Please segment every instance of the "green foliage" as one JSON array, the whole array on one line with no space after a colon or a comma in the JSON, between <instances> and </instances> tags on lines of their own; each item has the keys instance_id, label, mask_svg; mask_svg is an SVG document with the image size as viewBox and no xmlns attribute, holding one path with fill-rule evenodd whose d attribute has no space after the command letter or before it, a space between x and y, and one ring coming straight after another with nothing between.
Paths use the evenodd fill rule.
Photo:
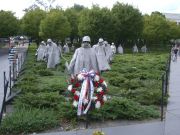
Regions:
<instances>
[{"instance_id":1,"label":"green foliage","mask_svg":"<svg viewBox=\"0 0 180 135\"><path fill-rule=\"evenodd\" d=\"M112 10L112 14L114 18L114 33L118 33L119 34L115 34L115 40L119 42L120 40L135 39L141 36L141 35L143 28L143 19L141 14L139 10L130 5L126 4L123 4L118 2L113 6Z\"/></svg>"},{"instance_id":2,"label":"green foliage","mask_svg":"<svg viewBox=\"0 0 180 135\"><path fill-rule=\"evenodd\" d=\"M42 131L48 128L54 127L58 125L58 120L54 112L48 110L32 109L28 109L22 108L19 110L17 110L11 114L9 114L4 120L3 118L2 124L0 128L0 134L7 135L12 135L25 134L40 131Z\"/></svg>"},{"instance_id":3,"label":"green foliage","mask_svg":"<svg viewBox=\"0 0 180 135\"><path fill-rule=\"evenodd\" d=\"M93 43L96 43L99 37L109 38L108 39L108 40L112 40L113 32L112 30L114 30L113 24L113 20L112 19L110 10L106 8L102 8L102 9L97 6L93 6L93 8L89 10L90 9L85 9L81 12L80 16L80 20L78 28L79 28L79 33L81 36L85 35L89 35L91 38Z\"/></svg>"},{"instance_id":4,"label":"green foliage","mask_svg":"<svg viewBox=\"0 0 180 135\"><path fill-rule=\"evenodd\" d=\"M67 17L69 24L70 22L71 29L70 38L73 39L78 37L78 26L79 22L78 17L79 17L78 12L74 9L76 8L70 8L65 10L65 16Z\"/></svg>"},{"instance_id":5,"label":"green foliage","mask_svg":"<svg viewBox=\"0 0 180 135\"><path fill-rule=\"evenodd\" d=\"M141 119L139 120L150 118L158 118L159 116L159 112L155 107L151 106L143 106L138 103L128 99L124 98L119 98L113 98L109 101L99 110L95 110L90 113L90 117L93 119L128 119L134 120L135 119Z\"/></svg>"},{"instance_id":6,"label":"green foliage","mask_svg":"<svg viewBox=\"0 0 180 135\"><path fill-rule=\"evenodd\" d=\"M136 55L124 54L123 56L119 55L115 55L112 66L111 65L112 70L101 74L108 84L108 88L109 90L107 95L111 97L100 109L90 110L90 113L89 113L91 120L127 119L130 120L139 120L155 118L159 118L159 112L158 105L160 104L161 94L161 75L165 69L165 65L167 58L167 54L161 53L150 53L145 55L141 54ZM63 71L65 69L64 65L65 61L63 59L56 69L47 69L53 74L50 76L39 75L40 70L46 71L46 66L44 62L36 62L34 54L36 50L35 46L33 44L29 49L26 61L23 67L24 68L23 73L18 79L16 86L17 89L21 89L22 91L21 95L17 98L15 100L13 104L16 111L13 114L6 116L2 123L3 125L0 133L12 134L30 133L35 131L39 131L51 128L56 126L58 121L77 121L77 108L72 107L72 99L65 97L65 92L67 88L66 75ZM70 61L72 54L68 54L63 56ZM42 116L46 117L48 116L47 122L43 119L41 122ZM28 120L32 119L29 125L26 123L26 119ZM20 118L19 118L22 113L23 109L24 115ZM36 111L38 119L34 116ZM167 101L167 97L165 97L164 101ZM22 124L19 124L19 121L22 121ZM10 124L10 120L14 122ZM82 118L79 120L83 120L83 116ZM51 120L48 119L52 118Z\"/></svg>"},{"instance_id":7,"label":"green foliage","mask_svg":"<svg viewBox=\"0 0 180 135\"><path fill-rule=\"evenodd\" d=\"M77 111L72 105L72 102L60 102L59 106L58 104L58 109L57 114L61 119L65 119L69 120L76 119Z\"/></svg>"},{"instance_id":8,"label":"green foliage","mask_svg":"<svg viewBox=\"0 0 180 135\"><path fill-rule=\"evenodd\" d=\"M46 69L41 69L43 70L39 70L38 73L40 76L52 76L53 74L50 70Z\"/></svg>"},{"instance_id":9,"label":"green foliage","mask_svg":"<svg viewBox=\"0 0 180 135\"><path fill-rule=\"evenodd\" d=\"M132 56L128 54L123 55L123 57L117 55L114 60L112 66L112 70L103 74L104 77L109 84L109 94L118 96L134 100L135 101L144 105L158 105L160 104L161 94L161 76L165 69L165 65L167 58L167 54L158 54L150 53L152 54L143 55L141 54Z\"/></svg>"},{"instance_id":10,"label":"green foliage","mask_svg":"<svg viewBox=\"0 0 180 135\"><path fill-rule=\"evenodd\" d=\"M67 84L65 78L58 76L54 76L48 77L49 76L45 77L41 77L39 80L39 85L36 87L42 91L45 91L43 92L48 91L46 92L51 91L51 92L54 91L60 91L58 92L63 93L67 88Z\"/></svg>"},{"instance_id":11,"label":"green foliage","mask_svg":"<svg viewBox=\"0 0 180 135\"><path fill-rule=\"evenodd\" d=\"M38 94L28 93L23 95L19 97L15 100L15 103L14 103L17 108L25 107L30 108L42 108L40 109L45 108L51 108L56 110L58 108L58 104L66 100L65 99L62 95L61 97L57 92L47 92L49 93L42 92L44 93L36 93Z\"/></svg>"},{"instance_id":12,"label":"green foliage","mask_svg":"<svg viewBox=\"0 0 180 135\"><path fill-rule=\"evenodd\" d=\"M8 11L6 11L0 10L0 37L7 37L15 35L18 33L20 26L18 19L16 18L12 12Z\"/></svg>"},{"instance_id":13,"label":"green foliage","mask_svg":"<svg viewBox=\"0 0 180 135\"><path fill-rule=\"evenodd\" d=\"M46 18L42 20L40 26L40 30L39 34L41 37L46 39L49 38L56 40L61 40L61 41L63 40L70 34L71 30L70 23L69 23L67 18L64 14L63 11L56 9L54 9L50 11L46 16Z\"/></svg>"},{"instance_id":14,"label":"green foliage","mask_svg":"<svg viewBox=\"0 0 180 135\"><path fill-rule=\"evenodd\" d=\"M97 131L93 132L93 135L104 135L104 133L100 131Z\"/></svg>"},{"instance_id":15,"label":"green foliage","mask_svg":"<svg viewBox=\"0 0 180 135\"><path fill-rule=\"evenodd\" d=\"M22 19L22 26L21 24L23 31L23 33L33 38L34 39L39 39L39 28L41 20L45 18L46 14L46 12L38 8L31 10L25 13L25 14Z\"/></svg>"},{"instance_id":16,"label":"green foliage","mask_svg":"<svg viewBox=\"0 0 180 135\"><path fill-rule=\"evenodd\" d=\"M144 18L144 22L143 37L147 42L152 43L162 43L169 42L170 39L178 38L178 37L180 33L180 27L174 22L168 21L165 17L165 16L158 12L155 12L150 15L145 15Z\"/></svg>"}]
</instances>

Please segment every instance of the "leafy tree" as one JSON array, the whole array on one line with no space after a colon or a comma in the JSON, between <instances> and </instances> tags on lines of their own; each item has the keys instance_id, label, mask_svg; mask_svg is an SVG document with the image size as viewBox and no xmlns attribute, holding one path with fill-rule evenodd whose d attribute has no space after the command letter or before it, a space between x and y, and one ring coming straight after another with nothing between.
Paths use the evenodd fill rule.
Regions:
<instances>
[{"instance_id":1,"label":"leafy tree","mask_svg":"<svg viewBox=\"0 0 180 135\"><path fill-rule=\"evenodd\" d=\"M180 26L175 23L177 22L168 21L169 29L169 33L168 31L167 36L168 40L174 39L178 39L180 36Z\"/></svg>"},{"instance_id":2,"label":"leafy tree","mask_svg":"<svg viewBox=\"0 0 180 135\"><path fill-rule=\"evenodd\" d=\"M74 8L70 8L65 10L65 16L67 17L69 24L70 22L71 28L71 30L70 37L72 41L73 39L78 37L78 26L79 20L78 19L79 15L78 10L77 12Z\"/></svg>"},{"instance_id":3,"label":"leafy tree","mask_svg":"<svg viewBox=\"0 0 180 135\"><path fill-rule=\"evenodd\" d=\"M144 22L143 37L147 42L152 43L165 43L163 42L167 41L168 33L170 29L170 25L168 25L168 22L165 17L160 14L156 14L152 13L149 17L149 15L145 15L144 18Z\"/></svg>"},{"instance_id":4,"label":"leafy tree","mask_svg":"<svg viewBox=\"0 0 180 135\"><path fill-rule=\"evenodd\" d=\"M25 13L25 14L22 19L22 25L23 33L28 36L29 36L38 41L40 40L39 37L39 28L41 20L45 18L46 14L46 12L38 8L31 10Z\"/></svg>"},{"instance_id":5,"label":"leafy tree","mask_svg":"<svg viewBox=\"0 0 180 135\"><path fill-rule=\"evenodd\" d=\"M112 10L112 14L114 18L115 22L114 25L114 29L115 37L116 41L121 42L119 41L130 39L136 39L141 36L141 35L143 28L143 18L139 10L130 5L127 4L123 4L118 2L113 6Z\"/></svg>"},{"instance_id":6,"label":"leafy tree","mask_svg":"<svg viewBox=\"0 0 180 135\"><path fill-rule=\"evenodd\" d=\"M74 4L73 9L74 9L78 12L82 11L82 10L86 8L82 5L76 4Z\"/></svg>"},{"instance_id":7,"label":"leafy tree","mask_svg":"<svg viewBox=\"0 0 180 135\"><path fill-rule=\"evenodd\" d=\"M40 30L39 35L43 38L51 38L55 40L59 40L63 41L66 37L70 35L71 30L70 23L69 23L67 18L63 13L63 11L56 9L51 10L47 15L46 18L42 20L40 26Z\"/></svg>"},{"instance_id":8,"label":"leafy tree","mask_svg":"<svg viewBox=\"0 0 180 135\"><path fill-rule=\"evenodd\" d=\"M85 35L89 35L91 38L93 43L96 43L98 39L99 38L101 37L106 38L112 40L112 38L113 32L112 34L113 26L113 22L112 24L113 19L111 17L111 13L109 9L105 8L100 9L98 6L93 6L93 8L91 9L85 9L81 12L79 26L78 25L79 30L79 33L81 36Z\"/></svg>"},{"instance_id":9,"label":"leafy tree","mask_svg":"<svg viewBox=\"0 0 180 135\"><path fill-rule=\"evenodd\" d=\"M19 20L15 17L13 13L9 11L5 11L1 10L0 13L0 37L7 37L15 35L18 33L20 27L19 24Z\"/></svg>"},{"instance_id":10,"label":"leafy tree","mask_svg":"<svg viewBox=\"0 0 180 135\"><path fill-rule=\"evenodd\" d=\"M165 18L165 15L158 11L155 11L150 14L152 15L157 15L161 16Z\"/></svg>"}]
</instances>

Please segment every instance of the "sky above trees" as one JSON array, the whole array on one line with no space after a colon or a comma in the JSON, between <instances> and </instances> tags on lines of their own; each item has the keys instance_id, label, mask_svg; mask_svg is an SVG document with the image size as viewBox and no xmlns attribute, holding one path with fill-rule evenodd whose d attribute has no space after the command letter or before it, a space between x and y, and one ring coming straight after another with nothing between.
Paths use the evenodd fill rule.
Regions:
<instances>
[{"instance_id":1,"label":"sky above trees","mask_svg":"<svg viewBox=\"0 0 180 135\"><path fill-rule=\"evenodd\" d=\"M143 14L147 13L149 14L154 11L158 11L168 13L180 13L180 1L178 0L150 0L152 1L142 0L56 0L53 4L53 6L58 5L64 9L68 7L70 7L74 5L74 3L80 4L90 8L93 4L97 4L101 7L105 7L112 8L113 4L114 4L118 1L123 3L127 3L132 5L136 8L140 8L139 9ZM23 10L26 8L27 8L32 5L35 1L36 0L0 0L0 10L8 10L13 11L18 18L21 18L24 14ZM48 0L43 0L46 1Z\"/></svg>"}]
</instances>

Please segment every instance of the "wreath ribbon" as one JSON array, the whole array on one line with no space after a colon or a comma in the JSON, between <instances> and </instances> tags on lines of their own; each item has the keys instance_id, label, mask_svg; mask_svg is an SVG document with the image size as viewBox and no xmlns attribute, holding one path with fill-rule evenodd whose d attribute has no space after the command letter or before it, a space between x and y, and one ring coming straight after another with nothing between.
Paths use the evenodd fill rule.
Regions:
<instances>
[{"instance_id":1,"label":"wreath ribbon","mask_svg":"<svg viewBox=\"0 0 180 135\"><path fill-rule=\"evenodd\" d=\"M96 74L93 70L89 72L88 72L85 70L83 70L80 74L84 76L85 79L83 81L80 94L78 105L78 108L77 115L80 116L83 114L87 114L88 111L91 105L91 103L93 96L94 92L93 79ZM86 98L88 101L88 103L85 109L83 106L83 102Z\"/></svg>"}]
</instances>

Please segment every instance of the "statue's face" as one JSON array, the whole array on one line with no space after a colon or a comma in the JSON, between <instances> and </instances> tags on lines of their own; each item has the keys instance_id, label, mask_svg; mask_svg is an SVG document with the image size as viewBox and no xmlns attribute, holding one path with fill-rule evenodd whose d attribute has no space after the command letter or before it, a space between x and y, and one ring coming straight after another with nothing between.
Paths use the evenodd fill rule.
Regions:
<instances>
[{"instance_id":1,"label":"statue's face","mask_svg":"<svg viewBox=\"0 0 180 135\"><path fill-rule=\"evenodd\" d=\"M99 45L102 46L103 44L103 42L99 42Z\"/></svg>"},{"instance_id":2,"label":"statue's face","mask_svg":"<svg viewBox=\"0 0 180 135\"><path fill-rule=\"evenodd\" d=\"M86 41L82 43L83 45L83 47L89 47L90 45L90 43Z\"/></svg>"},{"instance_id":3,"label":"statue's face","mask_svg":"<svg viewBox=\"0 0 180 135\"><path fill-rule=\"evenodd\" d=\"M47 43L50 47L52 44L52 42L47 42Z\"/></svg>"}]
</instances>

